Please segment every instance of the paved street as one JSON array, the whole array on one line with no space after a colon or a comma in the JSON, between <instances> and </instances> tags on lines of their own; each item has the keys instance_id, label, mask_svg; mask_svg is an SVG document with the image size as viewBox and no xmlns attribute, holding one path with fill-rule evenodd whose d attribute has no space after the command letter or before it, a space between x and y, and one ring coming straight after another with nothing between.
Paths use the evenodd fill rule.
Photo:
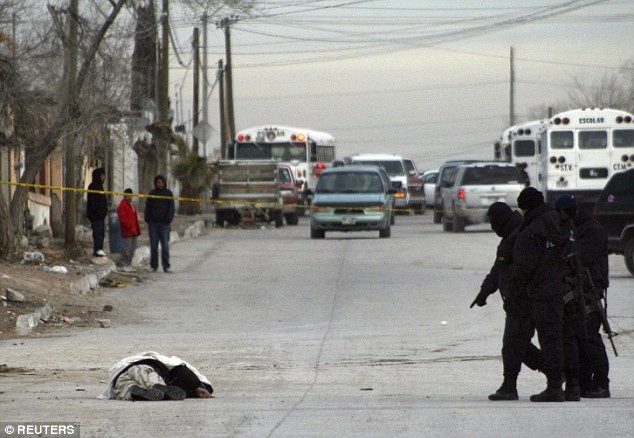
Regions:
<instances>
[{"instance_id":1,"label":"paved street","mask_svg":"<svg viewBox=\"0 0 634 438\"><path fill-rule=\"evenodd\" d=\"M34 374L0 375L0 421L79 421L82 437L120 436L249 437L334 436L475 436L631 436L634 425L634 279L627 272L621 257L611 256L609 311L619 353L618 359L609 350L613 399L537 405L527 398L545 387L545 376L526 370L519 376L519 402L489 402L487 396L501 384L502 365L500 355L503 315L499 296L492 296L485 308L468 308L492 262L498 238L484 226L468 227L464 234L443 233L440 225L432 224L430 211L423 216L397 217L390 239L378 239L378 233L326 233L326 240L310 240L307 217L296 227L256 229L213 229L207 236L175 244L171 247L174 274L158 273L141 287L129 289L125 303L143 317L138 324L80 331L70 336L32 337L0 344L0 363L34 370ZM135 403L95 399L104 387L108 368L124 356L148 350L179 356L198 368L214 384L215 400L188 399L182 402Z\"/></svg>"}]
</instances>

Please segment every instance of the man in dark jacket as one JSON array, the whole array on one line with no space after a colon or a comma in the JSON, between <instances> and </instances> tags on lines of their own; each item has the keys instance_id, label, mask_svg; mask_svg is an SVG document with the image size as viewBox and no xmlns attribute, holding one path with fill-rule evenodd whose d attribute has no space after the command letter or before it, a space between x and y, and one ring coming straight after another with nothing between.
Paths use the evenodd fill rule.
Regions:
<instances>
[{"instance_id":1,"label":"man in dark jacket","mask_svg":"<svg viewBox=\"0 0 634 438\"><path fill-rule=\"evenodd\" d=\"M564 258L570 239L570 228L560 214L552 205L544 203L543 194L530 186L521 192L517 200L518 206L524 213L524 220L522 224L513 249L513 259L518 281L526 286L527 294L531 304L531 311L544 359L543 371L547 378L547 387L543 392L531 396L530 400L536 402L564 402L565 396L562 387L562 374L564 367L563 338L563 317L564 309L563 296L566 288L564 277L569 268Z\"/></svg>"},{"instance_id":2,"label":"man in dark jacket","mask_svg":"<svg viewBox=\"0 0 634 438\"><path fill-rule=\"evenodd\" d=\"M512 271L513 253L513 246L523 220L521 213L512 210L508 205L502 202L495 202L489 208L487 213L490 221L492 230L502 238L497 248L496 259L489 273L485 278L481 286L480 291L471 307L477 304L480 308L485 305L487 297L499 290L504 302L504 309L506 313L502 352L504 380L500 388L494 393L488 396L491 401L505 400L518 400L516 385L517 378L523 361L530 369L539 370L543 367L543 358L540 350L530 342L535 331L530 312L530 303L526 296L525 288L515 282Z\"/></svg>"},{"instance_id":3,"label":"man in dark jacket","mask_svg":"<svg viewBox=\"0 0 634 438\"><path fill-rule=\"evenodd\" d=\"M166 181L165 177L161 175L157 175L154 180L155 188L151 190L145 206L144 219L148 224L151 250L150 265L153 271L156 272L159 263L158 256L158 246L161 245L161 262L164 272L170 272L169 249L169 242L171 229L171 225L175 212L175 205L172 192L166 186Z\"/></svg>"},{"instance_id":4,"label":"man in dark jacket","mask_svg":"<svg viewBox=\"0 0 634 438\"><path fill-rule=\"evenodd\" d=\"M609 398L609 362L604 343L600 332L601 322L597 301L605 298L605 292L609 286L608 249L608 243L607 234L601 225L593 220L589 212L581 207L578 211L574 197L568 195L557 198L556 207L572 218L574 222L575 249L578 253L582 267L586 272L581 273L584 279L583 290L585 309L583 333L579 334L580 396L590 398Z\"/></svg>"},{"instance_id":5,"label":"man in dark jacket","mask_svg":"<svg viewBox=\"0 0 634 438\"><path fill-rule=\"evenodd\" d=\"M103 250L105 234L105 220L108 210L108 204L106 195L101 193L94 193L90 191L104 191L105 171L103 168L97 168L92 173L92 182L88 185L87 204L87 217L91 223L93 242L93 256L104 257L107 255Z\"/></svg>"}]
</instances>

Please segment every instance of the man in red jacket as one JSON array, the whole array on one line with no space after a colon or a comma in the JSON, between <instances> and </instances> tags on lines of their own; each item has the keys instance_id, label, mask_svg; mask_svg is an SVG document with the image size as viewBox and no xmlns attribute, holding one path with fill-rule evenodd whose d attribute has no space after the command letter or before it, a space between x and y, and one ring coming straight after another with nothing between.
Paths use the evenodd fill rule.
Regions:
<instances>
[{"instance_id":1,"label":"man in red jacket","mask_svg":"<svg viewBox=\"0 0 634 438\"><path fill-rule=\"evenodd\" d=\"M121 258L117 264L125 270L130 268L133 256L137 246L137 237L141 234L138 219L137 209L133 201L133 190L127 187L124 191L125 194L119 205L117 210L122 240L122 245Z\"/></svg>"}]
</instances>

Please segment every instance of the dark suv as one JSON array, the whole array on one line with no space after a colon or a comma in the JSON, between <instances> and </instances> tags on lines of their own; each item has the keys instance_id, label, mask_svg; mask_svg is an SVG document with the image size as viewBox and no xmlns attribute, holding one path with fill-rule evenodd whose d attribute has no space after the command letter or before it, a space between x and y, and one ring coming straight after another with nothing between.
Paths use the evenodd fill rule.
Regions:
<instances>
[{"instance_id":1,"label":"dark suv","mask_svg":"<svg viewBox=\"0 0 634 438\"><path fill-rule=\"evenodd\" d=\"M594 207L593 216L604 228L608 235L609 253L624 254L625 264L630 273L634 276L634 168L614 174L600 194L597 202Z\"/></svg>"}]
</instances>

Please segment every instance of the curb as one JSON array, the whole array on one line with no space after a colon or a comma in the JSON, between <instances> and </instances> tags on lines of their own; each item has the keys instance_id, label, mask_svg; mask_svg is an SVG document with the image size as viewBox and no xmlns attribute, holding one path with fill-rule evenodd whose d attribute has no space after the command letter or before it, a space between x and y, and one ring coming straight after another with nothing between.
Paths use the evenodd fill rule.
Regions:
<instances>
[{"instance_id":1,"label":"curb","mask_svg":"<svg viewBox=\"0 0 634 438\"><path fill-rule=\"evenodd\" d=\"M16 322L16 334L19 336L27 336L41 321L49 318L54 309L53 303L47 303L46 305L29 314L18 315ZM103 268L94 273L85 275L78 280L70 284L70 293L83 295L99 286L99 281L114 271L116 266L114 262L110 260ZM179 236L177 232L172 232L170 236L170 243L195 238L201 235L207 227L205 220L198 220L183 231L183 237ZM142 264L150 258L150 246L143 246L136 249L132 264L134 266L138 266Z\"/></svg>"},{"instance_id":2,"label":"curb","mask_svg":"<svg viewBox=\"0 0 634 438\"><path fill-rule=\"evenodd\" d=\"M38 309L34 312L29 314L19 315L16 321L16 333L20 336L24 336L30 333L34 327L40 324L40 320L45 320L49 318L52 313L54 309L54 305L51 303L47 303L46 305Z\"/></svg>"}]
</instances>

